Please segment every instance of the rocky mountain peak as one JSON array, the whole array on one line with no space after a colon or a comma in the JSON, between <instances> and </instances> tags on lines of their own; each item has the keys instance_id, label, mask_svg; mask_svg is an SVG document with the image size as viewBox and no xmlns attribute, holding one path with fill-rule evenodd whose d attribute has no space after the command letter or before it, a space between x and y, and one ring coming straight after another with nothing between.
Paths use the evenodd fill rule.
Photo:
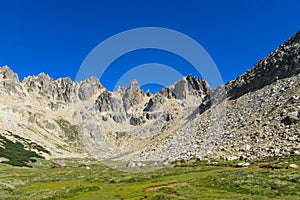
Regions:
<instances>
[{"instance_id":1,"label":"rocky mountain peak","mask_svg":"<svg viewBox=\"0 0 300 200\"><path fill-rule=\"evenodd\" d=\"M186 79L188 83L189 88L189 92L193 92L192 93L196 91L197 94L201 96L205 96L210 90L211 89L208 83L204 80L195 76L192 76L190 73L186 78Z\"/></svg>"},{"instance_id":2,"label":"rocky mountain peak","mask_svg":"<svg viewBox=\"0 0 300 200\"><path fill-rule=\"evenodd\" d=\"M137 81L138 80L133 79L135 80L131 80L133 81L131 82L128 89L132 90L136 90L140 89L139 85Z\"/></svg>"},{"instance_id":3,"label":"rocky mountain peak","mask_svg":"<svg viewBox=\"0 0 300 200\"><path fill-rule=\"evenodd\" d=\"M22 83L25 90L29 93L33 93L40 96L40 98L57 101L61 101L66 103L70 103L72 101L77 101L77 99L82 100L80 101L85 101L93 97L100 92L103 88L99 81L96 77L92 77L80 82L76 83L72 81L70 77L60 78L55 80L45 73L41 73L37 76L30 76L24 79Z\"/></svg>"},{"instance_id":4,"label":"rocky mountain peak","mask_svg":"<svg viewBox=\"0 0 300 200\"><path fill-rule=\"evenodd\" d=\"M17 82L19 82L18 75L11 70L7 65L0 67L0 73L2 77L2 79L11 79Z\"/></svg>"},{"instance_id":5,"label":"rocky mountain peak","mask_svg":"<svg viewBox=\"0 0 300 200\"><path fill-rule=\"evenodd\" d=\"M100 91L104 89L104 88L101 84L98 78L92 76L92 77L89 78L84 80L79 83L78 84L78 97L81 101L85 101L98 94L99 94Z\"/></svg>"},{"instance_id":6,"label":"rocky mountain peak","mask_svg":"<svg viewBox=\"0 0 300 200\"><path fill-rule=\"evenodd\" d=\"M46 80L53 81L54 79L47 74L43 72L42 72L37 76L38 78L38 79L42 80ZM29 77L31 77L30 75Z\"/></svg>"},{"instance_id":7,"label":"rocky mountain peak","mask_svg":"<svg viewBox=\"0 0 300 200\"><path fill-rule=\"evenodd\" d=\"M168 98L172 98L179 99L183 100L188 98L188 96L195 96L201 98L203 98L207 94L210 89L210 87L208 83L202 79L199 78L190 74L189 76L183 77L183 78L172 85L164 88L159 92L162 95Z\"/></svg>"},{"instance_id":8,"label":"rocky mountain peak","mask_svg":"<svg viewBox=\"0 0 300 200\"><path fill-rule=\"evenodd\" d=\"M141 90L136 80L133 80L130 84L130 85L125 91L122 99L124 104L124 109L125 107L126 112L133 106L139 104L143 101L143 99L145 96L144 92Z\"/></svg>"},{"instance_id":9,"label":"rocky mountain peak","mask_svg":"<svg viewBox=\"0 0 300 200\"><path fill-rule=\"evenodd\" d=\"M41 73L37 76L29 76L23 79L22 84L24 88L29 94L32 93L39 95L43 98L48 99L54 100L58 100L57 96L57 85L53 78L52 78L46 74L42 73Z\"/></svg>"},{"instance_id":10,"label":"rocky mountain peak","mask_svg":"<svg viewBox=\"0 0 300 200\"><path fill-rule=\"evenodd\" d=\"M159 94L169 99L175 99L179 101L180 101L182 107L193 107L201 104L205 98L209 93L211 89L208 83L204 80L195 76L192 76L191 74L185 77L171 85L164 88L159 92Z\"/></svg>"},{"instance_id":11,"label":"rocky mountain peak","mask_svg":"<svg viewBox=\"0 0 300 200\"><path fill-rule=\"evenodd\" d=\"M6 93L10 94L15 93L13 94L23 95L21 85L19 81L18 75L11 70L8 66L4 66L0 68L0 88L2 88L4 89Z\"/></svg>"},{"instance_id":12,"label":"rocky mountain peak","mask_svg":"<svg viewBox=\"0 0 300 200\"><path fill-rule=\"evenodd\" d=\"M300 30L295 34L290 38L290 39L286 41L284 45L288 45L299 44L300 42Z\"/></svg>"}]
</instances>

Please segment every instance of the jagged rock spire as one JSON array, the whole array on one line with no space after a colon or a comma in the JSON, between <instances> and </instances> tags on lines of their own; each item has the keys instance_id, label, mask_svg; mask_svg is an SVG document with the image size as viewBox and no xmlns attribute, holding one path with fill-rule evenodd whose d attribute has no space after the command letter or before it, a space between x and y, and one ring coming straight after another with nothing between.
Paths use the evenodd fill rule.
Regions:
<instances>
[{"instance_id":1,"label":"jagged rock spire","mask_svg":"<svg viewBox=\"0 0 300 200\"><path fill-rule=\"evenodd\" d=\"M4 66L0 68L0 91L2 87L4 89L6 93L10 94L14 93L20 95L24 95L22 91L21 85L19 81L18 75L11 70L8 66Z\"/></svg>"},{"instance_id":2,"label":"jagged rock spire","mask_svg":"<svg viewBox=\"0 0 300 200\"><path fill-rule=\"evenodd\" d=\"M138 82L135 80L133 80L130 84L129 88L126 89L122 99L123 101L125 110L128 111L130 107L131 107L142 102L144 96L145 96L144 92L140 89Z\"/></svg>"}]
</instances>

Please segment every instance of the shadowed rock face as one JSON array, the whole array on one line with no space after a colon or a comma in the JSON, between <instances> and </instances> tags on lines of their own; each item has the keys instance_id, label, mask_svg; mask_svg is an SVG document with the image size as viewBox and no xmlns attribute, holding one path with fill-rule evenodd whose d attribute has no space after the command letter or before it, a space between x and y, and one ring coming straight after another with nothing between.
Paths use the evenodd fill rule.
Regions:
<instances>
[{"instance_id":1,"label":"shadowed rock face","mask_svg":"<svg viewBox=\"0 0 300 200\"><path fill-rule=\"evenodd\" d=\"M210 87L208 83L204 80L194 76L194 78L192 75L188 75L186 78L186 79L188 83L188 91L191 93L195 93L199 96L204 96L210 91Z\"/></svg>"},{"instance_id":2,"label":"shadowed rock face","mask_svg":"<svg viewBox=\"0 0 300 200\"><path fill-rule=\"evenodd\" d=\"M100 111L101 112L107 112L112 111L110 112L115 112L119 109L121 104L121 100L114 98L111 93L106 90L102 93L101 93L95 103L96 109Z\"/></svg>"},{"instance_id":3,"label":"shadowed rock face","mask_svg":"<svg viewBox=\"0 0 300 200\"><path fill-rule=\"evenodd\" d=\"M154 95L156 96L152 97L146 105L146 106L143 111L148 112L158 111L162 109L163 105L164 104L166 100L160 95Z\"/></svg>"},{"instance_id":4,"label":"shadowed rock face","mask_svg":"<svg viewBox=\"0 0 300 200\"><path fill-rule=\"evenodd\" d=\"M28 93L34 93L42 97L43 98L47 98L53 100L58 100L66 102L71 102L72 98L74 95L73 89L74 90L72 79L68 78L61 78L57 80L56 81L47 75L43 73L42 73L37 76L31 76L25 79L24 78L23 85L24 87Z\"/></svg>"},{"instance_id":5,"label":"shadowed rock face","mask_svg":"<svg viewBox=\"0 0 300 200\"><path fill-rule=\"evenodd\" d=\"M42 73L37 76L30 76L24 79L23 81L23 85L27 92L32 93L39 94L48 98L52 98L55 96L54 93L57 89L57 85L55 83L54 79L53 79L49 76L43 73Z\"/></svg>"},{"instance_id":6,"label":"shadowed rock face","mask_svg":"<svg viewBox=\"0 0 300 200\"><path fill-rule=\"evenodd\" d=\"M119 123L123 123L128 120L129 120L129 124L133 125L134 126L141 125L142 120L138 117L133 117L134 113L129 114L129 110L133 107L141 106L140 105L143 101L145 97L144 93L140 88L137 82L133 80L129 87L123 91L111 92L110 92L106 90L102 93L100 94L95 103L95 106L98 111L104 113L104 112L109 113L109 115L115 122Z\"/></svg>"}]
</instances>

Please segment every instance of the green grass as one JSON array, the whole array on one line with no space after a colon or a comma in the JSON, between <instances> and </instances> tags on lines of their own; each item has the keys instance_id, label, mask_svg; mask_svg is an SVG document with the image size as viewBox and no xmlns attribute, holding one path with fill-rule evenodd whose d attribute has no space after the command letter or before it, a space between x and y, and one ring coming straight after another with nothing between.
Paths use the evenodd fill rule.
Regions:
<instances>
[{"instance_id":1,"label":"green grass","mask_svg":"<svg viewBox=\"0 0 300 200\"><path fill-rule=\"evenodd\" d=\"M149 199L176 199L180 200L187 199L252 199L260 199L264 200L273 199L300 199L300 169L284 169L291 163L300 164L300 156L290 156L252 162L249 168L236 168L234 163L220 162L218 166L211 165L204 161L177 163L177 166L167 167L153 172L132 174L132 173L118 171L107 167L96 160L80 159L65 159L64 162L66 166L61 168L51 168L51 161L39 159L36 163L32 163L33 168L16 167L0 163L0 199L42 199L49 200L64 199L75 200L86 199L91 200L130 199L134 200ZM277 164L282 167L274 168L270 168L264 167L268 162L271 166ZM89 166L89 170L84 167Z\"/></svg>"}]
</instances>

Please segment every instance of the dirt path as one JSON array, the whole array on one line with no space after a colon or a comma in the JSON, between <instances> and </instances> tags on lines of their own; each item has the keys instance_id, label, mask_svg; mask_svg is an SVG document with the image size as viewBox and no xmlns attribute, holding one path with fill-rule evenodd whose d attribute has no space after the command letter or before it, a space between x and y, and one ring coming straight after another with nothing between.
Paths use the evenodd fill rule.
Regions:
<instances>
[{"instance_id":1,"label":"dirt path","mask_svg":"<svg viewBox=\"0 0 300 200\"><path fill-rule=\"evenodd\" d=\"M179 183L172 183L167 185L157 186L149 187L144 190L144 192L147 192L155 190L162 188L174 188L174 187L187 185L187 182L183 182Z\"/></svg>"}]
</instances>

